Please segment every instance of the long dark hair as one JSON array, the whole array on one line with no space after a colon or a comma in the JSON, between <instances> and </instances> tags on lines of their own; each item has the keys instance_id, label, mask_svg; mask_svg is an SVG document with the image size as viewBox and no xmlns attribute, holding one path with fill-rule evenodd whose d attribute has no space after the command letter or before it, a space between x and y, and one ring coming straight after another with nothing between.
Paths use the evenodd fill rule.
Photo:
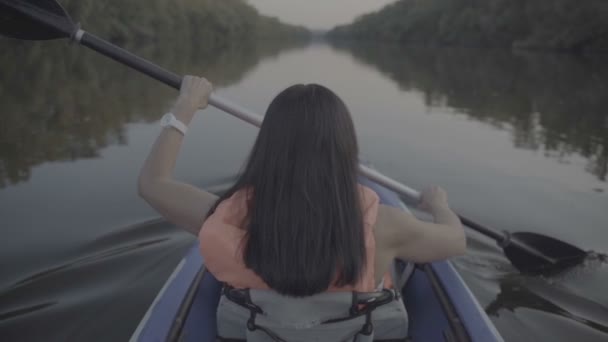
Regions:
<instances>
[{"instance_id":1,"label":"long dark hair","mask_svg":"<svg viewBox=\"0 0 608 342\"><path fill-rule=\"evenodd\" d=\"M281 294L300 297L323 292L333 285L340 286L353 285L359 281L365 268L366 254L364 238L361 199L357 184L358 147L353 123L349 111L341 99L330 90L320 85L311 84L291 86L278 95L270 105L244 170L234 186L222 195L210 213L211 214L219 203L241 189L252 189L252 198L249 202L249 216L243 257L246 266L254 271L270 287Z\"/></svg>"}]
</instances>

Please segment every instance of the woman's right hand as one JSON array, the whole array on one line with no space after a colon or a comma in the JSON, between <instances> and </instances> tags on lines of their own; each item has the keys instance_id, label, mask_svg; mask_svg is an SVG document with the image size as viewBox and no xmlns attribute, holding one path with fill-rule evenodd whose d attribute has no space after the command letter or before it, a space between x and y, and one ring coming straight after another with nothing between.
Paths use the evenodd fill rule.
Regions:
<instances>
[{"instance_id":1,"label":"woman's right hand","mask_svg":"<svg viewBox=\"0 0 608 342\"><path fill-rule=\"evenodd\" d=\"M447 193L444 189L438 186L432 186L422 191L421 196L419 207L420 209L431 212L437 209L449 208L448 202Z\"/></svg>"}]
</instances>

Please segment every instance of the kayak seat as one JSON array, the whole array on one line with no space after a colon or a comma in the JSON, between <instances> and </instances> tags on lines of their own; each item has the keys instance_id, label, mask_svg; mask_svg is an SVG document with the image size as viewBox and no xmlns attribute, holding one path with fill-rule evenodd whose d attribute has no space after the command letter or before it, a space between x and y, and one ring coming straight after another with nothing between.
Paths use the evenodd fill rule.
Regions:
<instances>
[{"instance_id":1,"label":"kayak seat","mask_svg":"<svg viewBox=\"0 0 608 342\"><path fill-rule=\"evenodd\" d=\"M396 289L384 289L372 292L327 292L303 298L296 298L281 295L271 290L236 289L224 284L217 311L217 329L219 341L228 342L246 341L251 342L301 342L316 341L339 342L408 341L408 317L400 291L414 269L413 264L400 262L396 262L392 271ZM394 277L399 274L399 278Z\"/></svg>"}]
</instances>

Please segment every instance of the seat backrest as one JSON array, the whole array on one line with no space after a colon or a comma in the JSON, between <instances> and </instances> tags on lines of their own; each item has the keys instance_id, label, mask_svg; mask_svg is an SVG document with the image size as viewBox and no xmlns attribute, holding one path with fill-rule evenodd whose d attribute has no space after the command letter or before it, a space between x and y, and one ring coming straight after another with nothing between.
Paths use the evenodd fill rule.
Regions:
<instances>
[{"instance_id":1,"label":"seat backrest","mask_svg":"<svg viewBox=\"0 0 608 342\"><path fill-rule=\"evenodd\" d=\"M365 342L379 340L405 341L407 336L407 313L398 292L391 290L385 290L371 293L339 292L324 293L304 298L296 298L283 296L273 291L263 290L237 290L226 287L218 305L218 338L232 341L245 340L250 342L305 341Z\"/></svg>"}]
</instances>

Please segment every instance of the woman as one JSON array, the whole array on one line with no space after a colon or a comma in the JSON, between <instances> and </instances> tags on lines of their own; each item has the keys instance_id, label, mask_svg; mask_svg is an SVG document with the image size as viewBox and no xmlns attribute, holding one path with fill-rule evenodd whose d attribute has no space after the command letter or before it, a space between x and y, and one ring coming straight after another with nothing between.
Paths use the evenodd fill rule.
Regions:
<instances>
[{"instance_id":1,"label":"woman","mask_svg":"<svg viewBox=\"0 0 608 342\"><path fill-rule=\"evenodd\" d=\"M185 131L196 111L207 106L212 87L204 78L186 76L172 112L176 119L163 129L141 171L139 179L139 194L153 207L170 221L198 236L207 268L220 280L235 287L270 288L284 295L302 297L329 291L372 291L382 283L394 258L417 262L429 262L463 254L466 248L466 238L459 219L449 208L445 191L437 186L422 192L421 207L433 215L435 223L424 222L401 210L378 204L378 196L370 189L357 184L358 148L353 123L346 106L333 92L319 85L299 85L288 88L276 97L270 105L244 170L234 186L219 198L205 191L172 179L172 173Z\"/></svg>"}]
</instances>

